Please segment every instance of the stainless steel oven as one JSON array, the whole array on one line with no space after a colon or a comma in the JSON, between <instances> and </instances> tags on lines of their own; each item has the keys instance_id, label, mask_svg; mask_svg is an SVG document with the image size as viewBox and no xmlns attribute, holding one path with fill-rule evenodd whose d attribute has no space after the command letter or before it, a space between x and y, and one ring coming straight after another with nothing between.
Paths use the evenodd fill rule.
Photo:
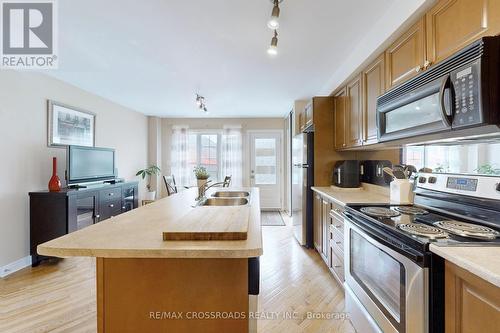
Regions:
<instances>
[{"instance_id":1,"label":"stainless steel oven","mask_svg":"<svg viewBox=\"0 0 500 333\"><path fill-rule=\"evenodd\" d=\"M382 142L412 138L418 143L418 137L435 134L436 138L442 139L474 136L478 134L477 128L482 127L480 134L487 136L499 135L500 93L499 94L500 74L499 58L500 54L500 36L483 38L470 45L444 61L405 83L394 88L378 98L377 103L377 120L379 141Z\"/></svg>"},{"instance_id":2,"label":"stainless steel oven","mask_svg":"<svg viewBox=\"0 0 500 333\"><path fill-rule=\"evenodd\" d=\"M357 324L357 329L366 332L397 332L401 333L428 332L428 304L429 286L428 269L416 263L418 255L414 250L396 245L386 238L382 239L358 226L347 216L345 220L345 242L346 246L345 259L345 266L346 310Z\"/></svg>"}]
</instances>

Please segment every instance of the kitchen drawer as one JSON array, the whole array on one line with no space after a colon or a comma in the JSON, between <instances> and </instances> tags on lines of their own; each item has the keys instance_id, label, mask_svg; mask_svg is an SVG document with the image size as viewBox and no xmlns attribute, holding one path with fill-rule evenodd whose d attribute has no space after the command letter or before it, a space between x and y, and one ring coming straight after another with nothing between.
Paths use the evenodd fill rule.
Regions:
<instances>
[{"instance_id":1,"label":"kitchen drawer","mask_svg":"<svg viewBox=\"0 0 500 333\"><path fill-rule=\"evenodd\" d=\"M344 250L343 241L333 239L331 240L330 241L330 247L343 263L344 254Z\"/></svg>"},{"instance_id":2,"label":"kitchen drawer","mask_svg":"<svg viewBox=\"0 0 500 333\"><path fill-rule=\"evenodd\" d=\"M332 223L329 227L332 234L336 232L342 235L344 234L344 224L343 220L340 220L336 218L332 218Z\"/></svg>"},{"instance_id":3,"label":"kitchen drawer","mask_svg":"<svg viewBox=\"0 0 500 333\"><path fill-rule=\"evenodd\" d=\"M102 221L111 217L116 216L121 214L122 212L121 200L120 199L116 200L117 199L103 203L100 204L99 209L100 214L99 215L99 221Z\"/></svg>"},{"instance_id":4,"label":"kitchen drawer","mask_svg":"<svg viewBox=\"0 0 500 333\"><path fill-rule=\"evenodd\" d=\"M342 251L342 255L344 251L344 237L338 233L337 232L333 232L335 233L332 233L331 246L334 246L338 248ZM343 258L343 255L342 256Z\"/></svg>"},{"instance_id":5,"label":"kitchen drawer","mask_svg":"<svg viewBox=\"0 0 500 333\"><path fill-rule=\"evenodd\" d=\"M113 187L115 188L104 189L106 190L101 190L99 193L101 202L113 201L114 200L120 200L121 202L122 191L121 187Z\"/></svg>"},{"instance_id":6,"label":"kitchen drawer","mask_svg":"<svg viewBox=\"0 0 500 333\"><path fill-rule=\"evenodd\" d=\"M330 249L331 265L330 269L332 272L341 283L345 282L344 265L343 259L339 259L341 258L335 253L332 246Z\"/></svg>"},{"instance_id":7,"label":"kitchen drawer","mask_svg":"<svg viewBox=\"0 0 500 333\"><path fill-rule=\"evenodd\" d=\"M333 218L337 218L338 219L343 220L343 215L344 210L341 206L334 204L332 204L332 208L330 212L330 216Z\"/></svg>"}]
</instances>

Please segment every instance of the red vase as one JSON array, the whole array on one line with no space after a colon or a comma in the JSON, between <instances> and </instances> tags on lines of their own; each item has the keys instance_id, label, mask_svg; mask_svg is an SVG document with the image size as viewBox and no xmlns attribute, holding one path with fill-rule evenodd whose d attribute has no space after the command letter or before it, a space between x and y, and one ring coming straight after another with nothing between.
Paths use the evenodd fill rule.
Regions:
<instances>
[{"instance_id":1,"label":"red vase","mask_svg":"<svg viewBox=\"0 0 500 333\"><path fill-rule=\"evenodd\" d=\"M61 182L58 176L57 175L57 158L55 157L53 157L53 171L52 176L49 182L48 187L50 192L57 192L61 190Z\"/></svg>"}]
</instances>

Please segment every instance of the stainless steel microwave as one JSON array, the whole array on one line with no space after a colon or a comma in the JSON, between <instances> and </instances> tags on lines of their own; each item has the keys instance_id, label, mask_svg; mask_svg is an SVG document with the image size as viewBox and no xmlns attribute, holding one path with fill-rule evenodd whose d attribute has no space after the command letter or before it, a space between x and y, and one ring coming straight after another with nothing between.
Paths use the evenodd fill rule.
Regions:
<instances>
[{"instance_id":1,"label":"stainless steel microwave","mask_svg":"<svg viewBox=\"0 0 500 333\"><path fill-rule=\"evenodd\" d=\"M485 37L473 43L437 65L379 97L377 101L377 121L379 142L384 142L411 138L410 142L416 143L424 136L438 134L437 138L444 139L461 136L465 138L480 133L484 135L500 135L499 125L500 115L500 95L499 91L500 77L500 36L495 37ZM481 131L477 131L478 127L482 127Z\"/></svg>"}]
</instances>

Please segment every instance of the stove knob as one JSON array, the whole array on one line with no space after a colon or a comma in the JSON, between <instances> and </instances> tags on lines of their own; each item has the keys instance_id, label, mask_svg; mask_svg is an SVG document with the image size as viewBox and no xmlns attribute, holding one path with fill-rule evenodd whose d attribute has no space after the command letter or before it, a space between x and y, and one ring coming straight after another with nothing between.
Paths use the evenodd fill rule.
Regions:
<instances>
[{"instance_id":1,"label":"stove knob","mask_svg":"<svg viewBox=\"0 0 500 333\"><path fill-rule=\"evenodd\" d=\"M435 177L429 177L428 182L428 183L433 184L435 184L437 182L437 178Z\"/></svg>"},{"instance_id":2,"label":"stove knob","mask_svg":"<svg viewBox=\"0 0 500 333\"><path fill-rule=\"evenodd\" d=\"M419 177L418 181L420 181L418 182L422 184L426 183L427 180L426 177Z\"/></svg>"}]
</instances>

